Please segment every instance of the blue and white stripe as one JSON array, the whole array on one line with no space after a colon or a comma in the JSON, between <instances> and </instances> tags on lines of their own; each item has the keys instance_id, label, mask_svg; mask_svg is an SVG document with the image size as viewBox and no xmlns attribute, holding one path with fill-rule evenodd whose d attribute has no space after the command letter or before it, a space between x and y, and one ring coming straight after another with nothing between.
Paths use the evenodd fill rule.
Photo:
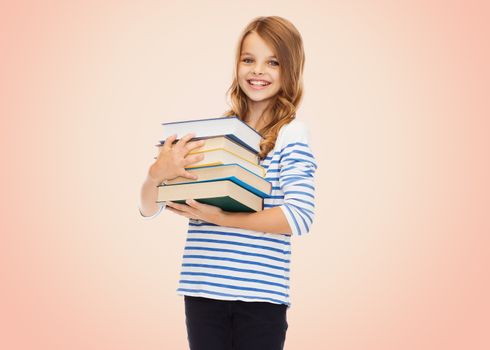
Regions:
<instances>
[{"instance_id":1,"label":"blue and white stripe","mask_svg":"<svg viewBox=\"0 0 490 350\"><path fill-rule=\"evenodd\" d=\"M223 300L263 301L291 306L290 292L291 235L268 233L220 226L197 220L189 220L189 223L177 293L181 295L198 296ZM271 197L264 200L264 209L278 206L282 209L294 235L303 235L309 232L314 219L314 201L315 197L314 174L317 167L316 162L308 142L308 133L303 123L294 120L280 130L275 147L260 164L267 170L266 179L273 185Z\"/></svg>"}]
</instances>

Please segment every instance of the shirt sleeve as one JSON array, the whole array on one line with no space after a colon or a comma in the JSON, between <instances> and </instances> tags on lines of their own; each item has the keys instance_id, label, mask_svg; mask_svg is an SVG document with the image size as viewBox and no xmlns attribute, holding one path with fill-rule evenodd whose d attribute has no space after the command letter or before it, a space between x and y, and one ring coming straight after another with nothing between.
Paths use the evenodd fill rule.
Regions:
<instances>
[{"instance_id":1,"label":"shirt sleeve","mask_svg":"<svg viewBox=\"0 0 490 350\"><path fill-rule=\"evenodd\" d=\"M279 165L279 185L284 194L284 202L280 207L284 213L292 230L292 235L303 235L309 232L314 219L315 207L315 193L314 174L317 168L317 164L314 156L309 144L309 133L304 124L300 124L300 127L296 127L284 135L285 141L281 146Z\"/></svg>"},{"instance_id":2,"label":"shirt sleeve","mask_svg":"<svg viewBox=\"0 0 490 350\"><path fill-rule=\"evenodd\" d=\"M158 211L152 215L150 216L146 216L142 214L141 209L142 208L138 207L139 211L140 214L142 218L147 220L152 219L156 217L162 212L166 205L165 202L159 202L160 207Z\"/></svg>"}]
</instances>

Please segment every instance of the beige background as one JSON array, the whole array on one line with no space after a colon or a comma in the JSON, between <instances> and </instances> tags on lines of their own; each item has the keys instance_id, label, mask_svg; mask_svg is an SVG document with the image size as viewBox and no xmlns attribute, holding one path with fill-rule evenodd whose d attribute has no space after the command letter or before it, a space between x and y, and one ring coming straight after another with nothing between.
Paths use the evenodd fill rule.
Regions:
<instances>
[{"instance_id":1,"label":"beige background","mask_svg":"<svg viewBox=\"0 0 490 350\"><path fill-rule=\"evenodd\" d=\"M488 97L489 65L489 6L485 1L336 1L195 1L191 2L127 1L54 1L47 3L21 1L0 6L0 143L1 157L0 349L113 349L122 350L183 349L187 348L182 299L175 294L185 237L185 219L165 213L153 221L142 221L137 210L140 187L155 152L163 121L220 116L227 107L224 94L231 81L235 45L242 28L257 15L279 15L291 20L302 34L306 51L305 94L298 116L311 128L313 149L319 164L317 175L317 217L309 236L293 239L292 294L286 349L384 350L403 349L489 349L488 329L490 306L489 255L489 116Z\"/></svg>"}]
</instances>

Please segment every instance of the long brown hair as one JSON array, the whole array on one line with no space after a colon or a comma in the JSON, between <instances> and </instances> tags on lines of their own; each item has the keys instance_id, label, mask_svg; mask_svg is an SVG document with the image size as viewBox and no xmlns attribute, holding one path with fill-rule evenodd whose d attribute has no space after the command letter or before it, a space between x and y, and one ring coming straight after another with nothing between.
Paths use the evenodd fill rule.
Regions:
<instances>
[{"instance_id":1,"label":"long brown hair","mask_svg":"<svg viewBox=\"0 0 490 350\"><path fill-rule=\"evenodd\" d=\"M259 156L262 160L274 147L280 128L294 119L303 95L303 73L305 57L301 35L293 24L284 18L277 16L255 17L245 28L242 32L236 48L236 57L232 84L227 91L226 95L230 97L231 103L231 109L225 112L222 116L237 116L244 121L249 111L247 97L240 87L238 81L238 70L243 42L247 35L254 31L274 50L280 65L280 72L281 88L261 115L270 114L270 121L258 131L264 138L261 143Z\"/></svg>"}]
</instances>

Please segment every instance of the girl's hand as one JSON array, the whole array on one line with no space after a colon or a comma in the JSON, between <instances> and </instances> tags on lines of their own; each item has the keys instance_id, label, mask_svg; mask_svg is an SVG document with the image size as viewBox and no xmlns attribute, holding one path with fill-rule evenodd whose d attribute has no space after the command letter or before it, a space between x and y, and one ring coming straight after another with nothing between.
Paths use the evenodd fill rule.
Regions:
<instances>
[{"instance_id":1,"label":"girl's hand","mask_svg":"<svg viewBox=\"0 0 490 350\"><path fill-rule=\"evenodd\" d=\"M187 205L171 202L166 202L166 209L167 209L175 213L186 217L190 219L200 220L212 223L218 225L222 222L222 218L223 218L226 212L219 207L201 203L198 202L193 199L186 200Z\"/></svg>"},{"instance_id":2,"label":"girl's hand","mask_svg":"<svg viewBox=\"0 0 490 350\"><path fill-rule=\"evenodd\" d=\"M188 155L188 153L194 149L204 145L204 140L189 142L194 136L193 132L181 138L174 146L173 143L176 139L176 135L172 135L167 138L162 146L160 146L160 150L156 160L150 167L148 175L154 182L160 184L165 180L170 180L180 176L191 179L196 179L198 177L185 170L185 167L191 164L198 162L204 158L204 154L194 154Z\"/></svg>"}]
</instances>

